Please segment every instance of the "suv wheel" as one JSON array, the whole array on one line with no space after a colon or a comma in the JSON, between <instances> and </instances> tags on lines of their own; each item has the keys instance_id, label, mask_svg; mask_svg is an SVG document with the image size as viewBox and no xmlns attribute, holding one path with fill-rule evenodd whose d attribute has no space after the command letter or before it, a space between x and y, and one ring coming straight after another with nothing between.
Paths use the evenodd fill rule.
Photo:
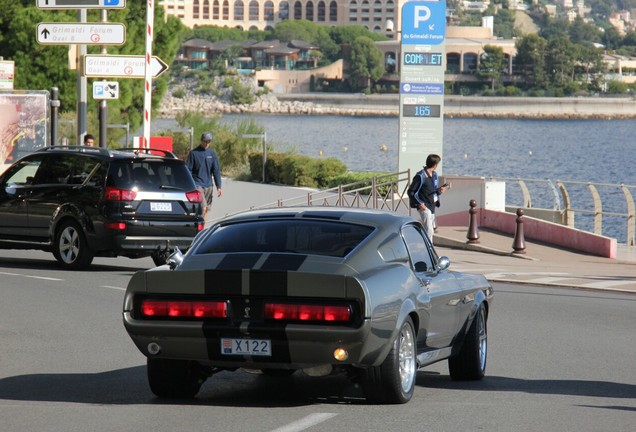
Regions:
<instances>
[{"instance_id":1,"label":"suv wheel","mask_svg":"<svg viewBox=\"0 0 636 432\"><path fill-rule=\"evenodd\" d=\"M64 267L76 269L87 267L93 261L93 254L90 250L84 234L76 222L62 222L55 235L53 252L55 257Z\"/></svg>"}]
</instances>

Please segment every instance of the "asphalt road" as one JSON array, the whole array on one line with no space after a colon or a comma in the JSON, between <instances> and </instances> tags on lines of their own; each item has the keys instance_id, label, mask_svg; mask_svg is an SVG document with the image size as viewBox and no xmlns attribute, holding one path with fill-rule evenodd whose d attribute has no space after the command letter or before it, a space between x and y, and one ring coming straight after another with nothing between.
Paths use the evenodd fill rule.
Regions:
<instances>
[{"instance_id":1,"label":"asphalt road","mask_svg":"<svg viewBox=\"0 0 636 432\"><path fill-rule=\"evenodd\" d=\"M124 286L134 271L152 266L151 260L97 259L90 271L68 272L59 269L50 254L30 251L0 251L0 430L4 432L48 431L52 432L93 431L256 431L260 432L341 431L633 431L636 418L636 295L596 292L526 285L496 284L495 300L489 322L489 354L487 376L483 381L468 383L451 382L445 361L418 372L415 398L407 405L387 406L367 404L360 390L341 377L313 378L297 374L290 378L277 379L240 372L222 372L206 381L196 401L164 401L154 398L145 381L145 360L129 339L122 325L121 310Z\"/></svg>"}]
</instances>

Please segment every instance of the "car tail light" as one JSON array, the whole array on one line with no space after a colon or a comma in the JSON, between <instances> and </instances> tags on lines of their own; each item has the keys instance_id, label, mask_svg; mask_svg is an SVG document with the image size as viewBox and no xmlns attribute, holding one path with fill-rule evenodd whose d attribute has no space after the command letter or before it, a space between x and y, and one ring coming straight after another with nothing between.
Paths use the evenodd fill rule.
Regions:
<instances>
[{"instance_id":1,"label":"car tail light","mask_svg":"<svg viewBox=\"0 0 636 432\"><path fill-rule=\"evenodd\" d=\"M351 306L329 305L295 304L273 303L265 303L265 318L274 320L311 321L340 322L347 322L351 320L352 314Z\"/></svg>"},{"instance_id":2,"label":"car tail light","mask_svg":"<svg viewBox=\"0 0 636 432\"><path fill-rule=\"evenodd\" d=\"M105 225L107 229L118 231L122 231L126 229L126 223L124 222L109 222L111 223L106 223Z\"/></svg>"},{"instance_id":3,"label":"car tail light","mask_svg":"<svg viewBox=\"0 0 636 432\"><path fill-rule=\"evenodd\" d=\"M180 318L227 318L227 306L226 302L220 301L184 301L162 300L143 300L141 304L141 313L143 317L154 318L165 318L169 317Z\"/></svg>"},{"instance_id":4,"label":"car tail light","mask_svg":"<svg viewBox=\"0 0 636 432\"><path fill-rule=\"evenodd\" d=\"M187 192L186 195L187 198L190 203L199 203L203 202L203 194L202 192L198 190L194 190L194 191Z\"/></svg>"},{"instance_id":5,"label":"car tail light","mask_svg":"<svg viewBox=\"0 0 636 432\"><path fill-rule=\"evenodd\" d=\"M197 229L198 231L202 231L205 227L205 224L203 223L198 223L197 225Z\"/></svg>"},{"instance_id":6,"label":"car tail light","mask_svg":"<svg viewBox=\"0 0 636 432\"><path fill-rule=\"evenodd\" d=\"M116 188L112 187L106 187L104 195L105 200L112 201L134 201L136 197L136 191L132 190Z\"/></svg>"}]
</instances>

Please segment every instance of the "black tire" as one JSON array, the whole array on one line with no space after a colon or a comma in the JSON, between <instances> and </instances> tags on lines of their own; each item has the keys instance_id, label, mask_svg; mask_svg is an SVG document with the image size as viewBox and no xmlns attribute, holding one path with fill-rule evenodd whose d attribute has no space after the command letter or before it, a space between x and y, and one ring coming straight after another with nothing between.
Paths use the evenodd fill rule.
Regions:
<instances>
[{"instance_id":1,"label":"black tire","mask_svg":"<svg viewBox=\"0 0 636 432\"><path fill-rule=\"evenodd\" d=\"M205 376L201 372L199 365L195 362L184 360L156 359L147 359L147 374L149 385L152 391L156 396L166 398L193 398L199 391L201 386L205 380Z\"/></svg>"},{"instance_id":2,"label":"black tire","mask_svg":"<svg viewBox=\"0 0 636 432\"><path fill-rule=\"evenodd\" d=\"M63 266L70 269L79 269L84 268L90 265L94 256L93 252L90 250L83 231L77 223L72 221L62 222L56 231L54 241L54 246L53 253L58 262Z\"/></svg>"},{"instance_id":3,"label":"black tire","mask_svg":"<svg viewBox=\"0 0 636 432\"><path fill-rule=\"evenodd\" d=\"M459 353L448 360L450 376L454 380L479 380L483 378L485 374L487 359L487 316L485 306L481 305L467 333L462 347Z\"/></svg>"},{"instance_id":4,"label":"black tire","mask_svg":"<svg viewBox=\"0 0 636 432\"><path fill-rule=\"evenodd\" d=\"M417 370L416 359L416 339L414 327L412 320L409 316L403 323L390 351L387 357L380 366L363 370L363 384L368 400L372 402L395 404L402 404L407 402L412 398L414 390Z\"/></svg>"}]
</instances>

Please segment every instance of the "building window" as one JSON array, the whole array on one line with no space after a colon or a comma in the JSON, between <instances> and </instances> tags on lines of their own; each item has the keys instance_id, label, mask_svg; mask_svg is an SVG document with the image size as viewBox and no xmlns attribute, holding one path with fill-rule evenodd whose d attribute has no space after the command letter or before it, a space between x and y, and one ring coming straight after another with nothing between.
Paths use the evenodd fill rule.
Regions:
<instances>
[{"instance_id":1,"label":"building window","mask_svg":"<svg viewBox=\"0 0 636 432\"><path fill-rule=\"evenodd\" d=\"M213 15L213 19L218 20L219 18L219 2L218 0L214 0L213 5L213 9L212 11Z\"/></svg>"},{"instance_id":2,"label":"building window","mask_svg":"<svg viewBox=\"0 0 636 432\"><path fill-rule=\"evenodd\" d=\"M223 14L222 19L227 20L229 19L229 2L228 0L224 0L223 5L222 16Z\"/></svg>"},{"instance_id":3,"label":"building window","mask_svg":"<svg viewBox=\"0 0 636 432\"><path fill-rule=\"evenodd\" d=\"M237 20L244 20L244 4L242 0L237 0L234 4L234 19Z\"/></svg>"},{"instance_id":4,"label":"building window","mask_svg":"<svg viewBox=\"0 0 636 432\"><path fill-rule=\"evenodd\" d=\"M289 2L285 1L284 1L279 4L279 16L280 20L287 20L289 17Z\"/></svg>"},{"instance_id":5,"label":"building window","mask_svg":"<svg viewBox=\"0 0 636 432\"><path fill-rule=\"evenodd\" d=\"M209 19L210 17L210 13L209 0L204 0L203 5L203 19Z\"/></svg>"},{"instance_id":6,"label":"building window","mask_svg":"<svg viewBox=\"0 0 636 432\"><path fill-rule=\"evenodd\" d=\"M274 7L273 2L269 1L266 1L264 5L264 19L267 21L273 21L274 19Z\"/></svg>"},{"instance_id":7,"label":"building window","mask_svg":"<svg viewBox=\"0 0 636 432\"><path fill-rule=\"evenodd\" d=\"M302 5L300 1L296 1L294 4L294 19L297 20L301 20L302 18Z\"/></svg>"},{"instance_id":8,"label":"building window","mask_svg":"<svg viewBox=\"0 0 636 432\"><path fill-rule=\"evenodd\" d=\"M193 18L196 19L200 18L200 7L199 0L194 0L193 5Z\"/></svg>"},{"instance_id":9,"label":"building window","mask_svg":"<svg viewBox=\"0 0 636 432\"><path fill-rule=\"evenodd\" d=\"M252 0L249 4L249 20L254 21L258 21L259 19L259 5L257 1L256 0Z\"/></svg>"},{"instance_id":10,"label":"building window","mask_svg":"<svg viewBox=\"0 0 636 432\"><path fill-rule=\"evenodd\" d=\"M317 19L320 22L324 22L326 19L325 14L326 16L326 7L324 1L322 1L322 0L318 2Z\"/></svg>"},{"instance_id":11,"label":"building window","mask_svg":"<svg viewBox=\"0 0 636 432\"><path fill-rule=\"evenodd\" d=\"M314 21L314 4L312 1L308 1L306 4L306 19L310 21Z\"/></svg>"},{"instance_id":12,"label":"building window","mask_svg":"<svg viewBox=\"0 0 636 432\"><path fill-rule=\"evenodd\" d=\"M338 5L336 1L331 1L329 7L329 21L333 22L337 22L338 18L337 9L338 11Z\"/></svg>"}]
</instances>

